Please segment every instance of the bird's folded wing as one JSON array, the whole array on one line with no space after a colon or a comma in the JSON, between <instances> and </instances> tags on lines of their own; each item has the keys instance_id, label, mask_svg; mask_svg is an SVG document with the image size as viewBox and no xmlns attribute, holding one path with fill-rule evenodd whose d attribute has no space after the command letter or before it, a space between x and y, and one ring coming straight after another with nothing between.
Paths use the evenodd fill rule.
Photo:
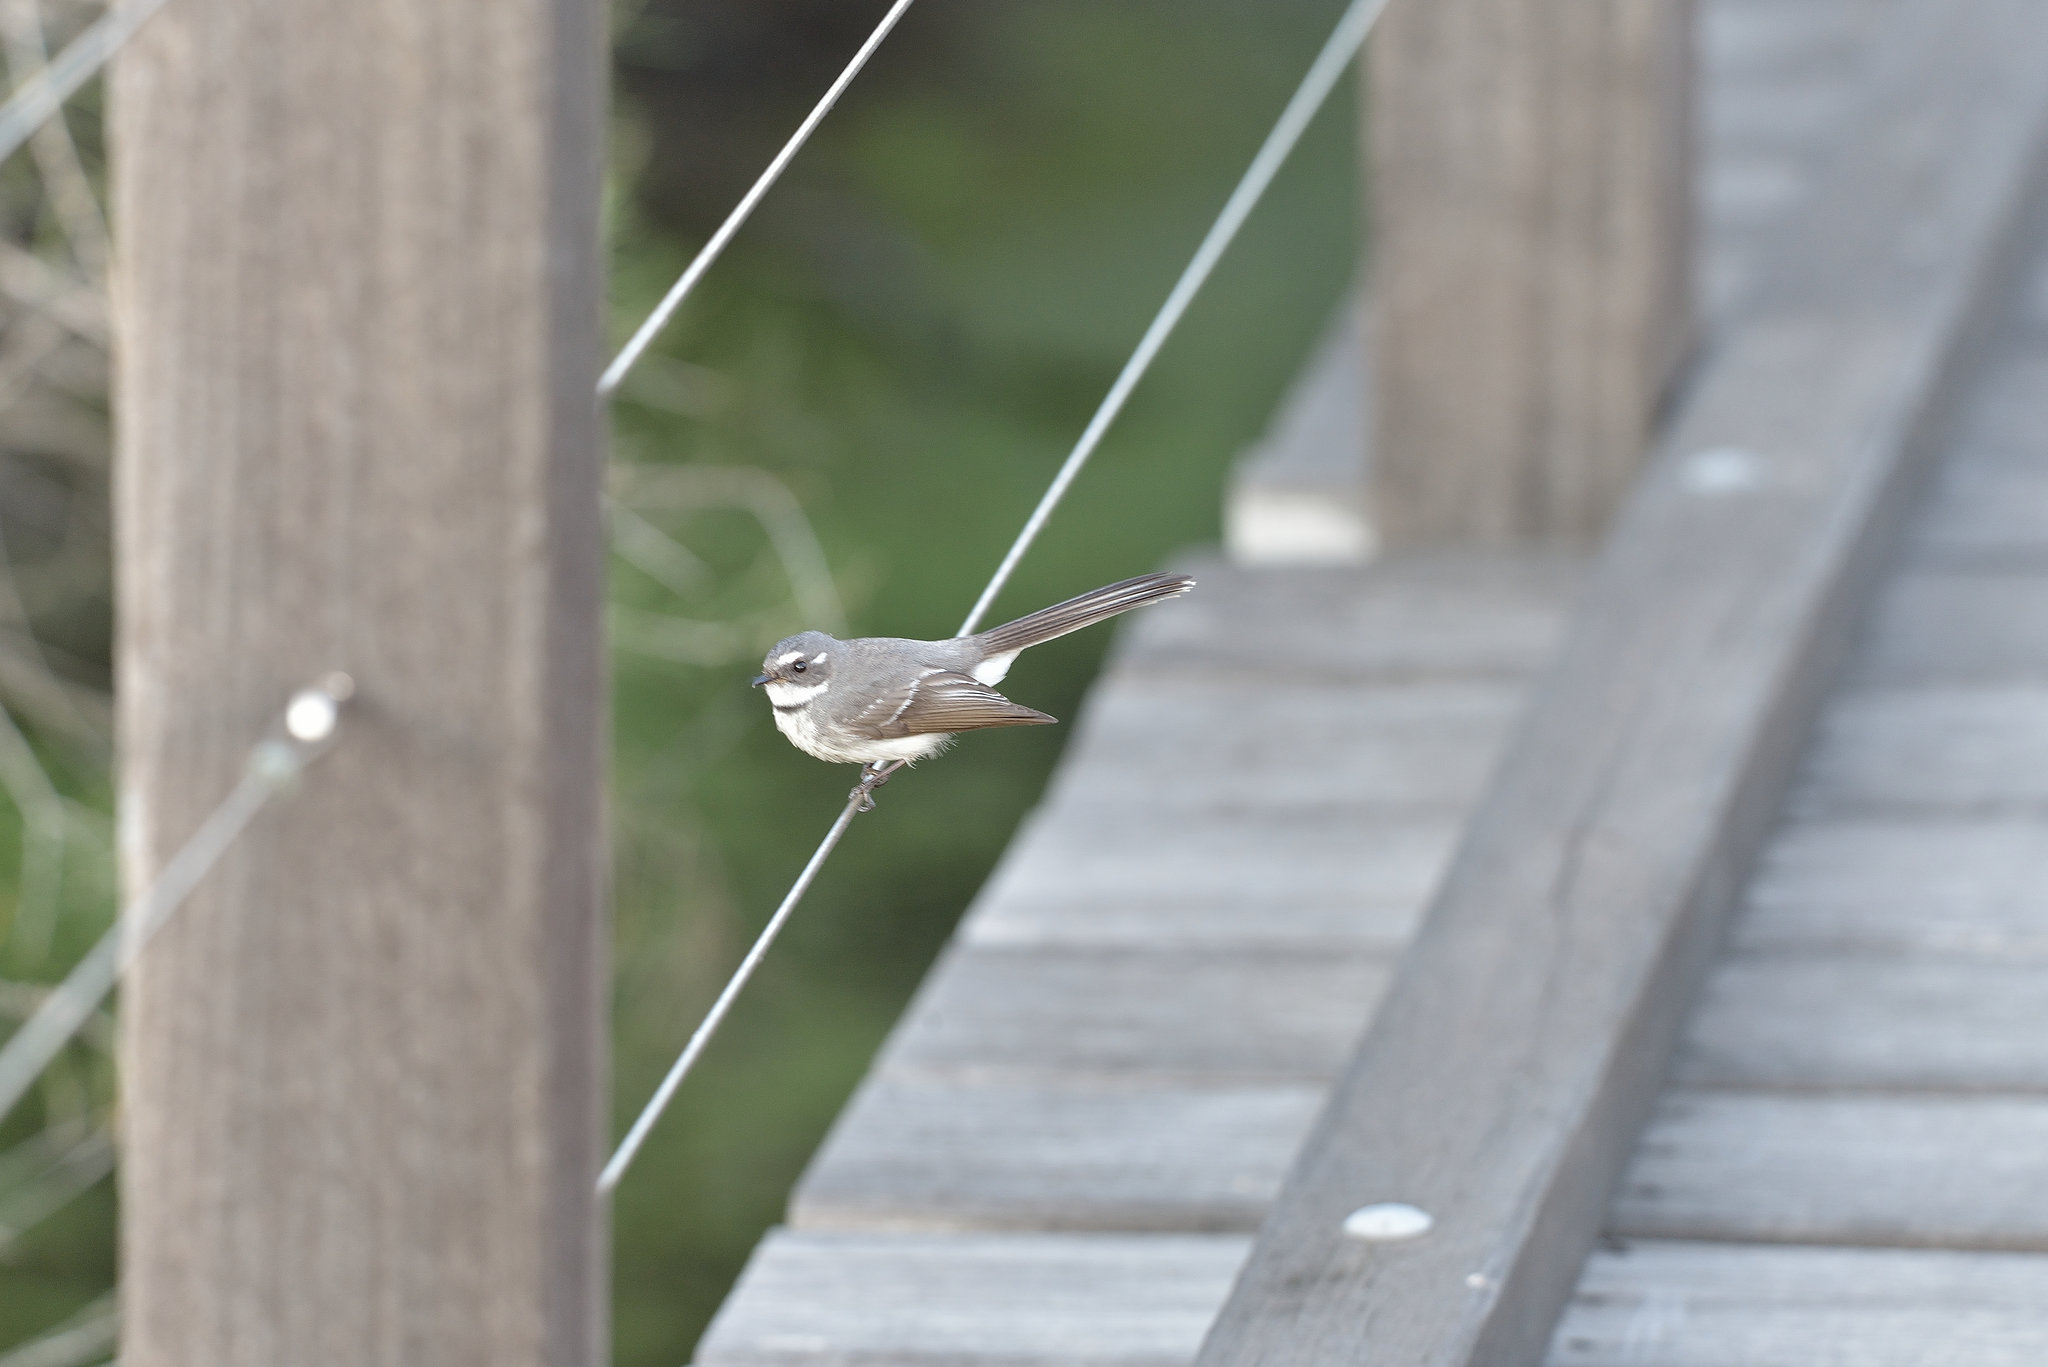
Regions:
<instances>
[{"instance_id":1,"label":"bird's folded wing","mask_svg":"<svg viewBox=\"0 0 2048 1367\"><path fill-rule=\"evenodd\" d=\"M1010 701L999 692L963 673L933 670L884 692L870 703L853 719L854 728L878 740L997 727L1055 723L1056 718Z\"/></svg>"}]
</instances>

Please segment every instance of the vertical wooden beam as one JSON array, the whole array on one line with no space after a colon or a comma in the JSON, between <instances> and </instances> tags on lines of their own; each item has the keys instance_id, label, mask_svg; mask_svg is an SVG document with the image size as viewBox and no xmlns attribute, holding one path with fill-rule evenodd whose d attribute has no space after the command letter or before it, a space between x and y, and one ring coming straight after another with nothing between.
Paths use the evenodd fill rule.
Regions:
<instances>
[{"instance_id":1,"label":"vertical wooden beam","mask_svg":"<svg viewBox=\"0 0 2048 1367\"><path fill-rule=\"evenodd\" d=\"M1635 475L1661 395L1688 343L1691 201L1689 178L1690 0L1394 0L1367 60L1377 407L1370 494L1380 539L1390 548L1448 544L1583 544L1598 536Z\"/></svg>"},{"instance_id":2,"label":"vertical wooden beam","mask_svg":"<svg viewBox=\"0 0 2048 1367\"><path fill-rule=\"evenodd\" d=\"M144 884L232 781L251 739L293 686L327 668L351 671L360 689L338 745L289 801L262 817L145 957L124 998L123 1361L128 1367L591 1364L603 1360L602 1232L591 1189L603 1142L601 428L592 395L598 357L603 5L594 0L177 0L121 59L113 90L119 321L117 502L122 849L127 886Z\"/></svg>"}]
</instances>

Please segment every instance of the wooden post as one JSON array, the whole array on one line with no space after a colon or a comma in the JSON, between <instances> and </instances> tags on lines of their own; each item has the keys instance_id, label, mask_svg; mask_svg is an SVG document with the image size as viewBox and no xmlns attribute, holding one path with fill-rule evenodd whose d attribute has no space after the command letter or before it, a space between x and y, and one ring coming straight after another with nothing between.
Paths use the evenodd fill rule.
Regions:
<instances>
[{"instance_id":1,"label":"wooden post","mask_svg":"<svg viewBox=\"0 0 2048 1367\"><path fill-rule=\"evenodd\" d=\"M1584 544L1600 535L1643 456L1658 403L1688 343L1691 200L1689 177L1690 0L1395 0L1375 37L1367 63L1377 410L1370 481L1374 523L1388 548L1440 545Z\"/></svg>"},{"instance_id":2,"label":"wooden post","mask_svg":"<svg viewBox=\"0 0 2048 1367\"><path fill-rule=\"evenodd\" d=\"M603 1238L592 1186L603 1143L601 432L593 391L598 356L603 14L598 0L177 0L120 61L113 92L119 322L117 503L122 852L127 887L145 883L231 784L252 740L295 686L330 668L350 671L360 687L335 750L250 830L142 961L124 996L123 1361L128 1367L401 1364L581 1367L603 1361Z\"/></svg>"}]
</instances>

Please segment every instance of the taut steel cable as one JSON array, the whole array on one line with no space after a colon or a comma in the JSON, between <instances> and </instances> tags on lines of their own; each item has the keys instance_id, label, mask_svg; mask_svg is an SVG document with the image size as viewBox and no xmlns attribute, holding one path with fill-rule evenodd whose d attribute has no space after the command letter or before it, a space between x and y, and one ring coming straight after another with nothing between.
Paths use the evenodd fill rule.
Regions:
<instances>
[{"instance_id":1,"label":"taut steel cable","mask_svg":"<svg viewBox=\"0 0 2048 1367\"><path fill-rule=\"evenodd\" d=\"M55 59L22 83L0 108L0 163L13 155L44 122L54 115L71 95L89 81L168 0L119 0L71 42Z\"/></svg>"},{"instance_id":2,"label":"taut steel cable","mask_svg":"<svg viewBox=\"0 0 2048 1367\"><path fill-rule=\"evenodd\" d=\"M971 634L1091 455L1315 115L1360 50L1388 0L1352 0L1135 349L960 628L959 635ZM674 1095L797 904L862 807L868 794L857 789L600 1174L597 1184L600 1195L614 1190Z\"/></svg>"},{"instance_id":3,"label":"taut steel cable","mask_svg":"<svg viewBox=\"0 0 2048 1367\"><path fill-rule=\"evenodd\" d=\"M908 9L913 0L897 0L803 122L689 264L665 296L603 372L596 387L600 399L612 395L716 259Z\"/></svg>"},{"instance_id":4,"label":"taut steel cable","mask_svg":"<svg viewBox=\"0 0 2048 1367\"><path fill-rule=\"evenodd\" d=\"M152 937L169 920L255 817L334 741L341 706L354 691L349 676L336 673L294 695L271 732L252 748L238 783L166 863L152 884L121 912L114 925L0 1049L0 1118L8 1114L59 1050L84 1024Z\"/></svg>"}]
</instances>

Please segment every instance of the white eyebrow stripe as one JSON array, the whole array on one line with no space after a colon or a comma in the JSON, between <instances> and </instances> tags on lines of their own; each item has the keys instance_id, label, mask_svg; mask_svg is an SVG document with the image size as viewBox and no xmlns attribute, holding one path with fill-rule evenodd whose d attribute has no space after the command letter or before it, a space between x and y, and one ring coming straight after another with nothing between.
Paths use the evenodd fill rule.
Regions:
<instances>
[{"instance_id":1,"label":"white eyebrow stripe","mask_svg":"<svg viewBox=\"0 0 2048 1367\"><path fill-rule=\"evenodd\" d=\"M803 652L799 651L787 652L778 658L777 663L786 665L796 660L803 658Z\"/></svg>"}]
</instances>

